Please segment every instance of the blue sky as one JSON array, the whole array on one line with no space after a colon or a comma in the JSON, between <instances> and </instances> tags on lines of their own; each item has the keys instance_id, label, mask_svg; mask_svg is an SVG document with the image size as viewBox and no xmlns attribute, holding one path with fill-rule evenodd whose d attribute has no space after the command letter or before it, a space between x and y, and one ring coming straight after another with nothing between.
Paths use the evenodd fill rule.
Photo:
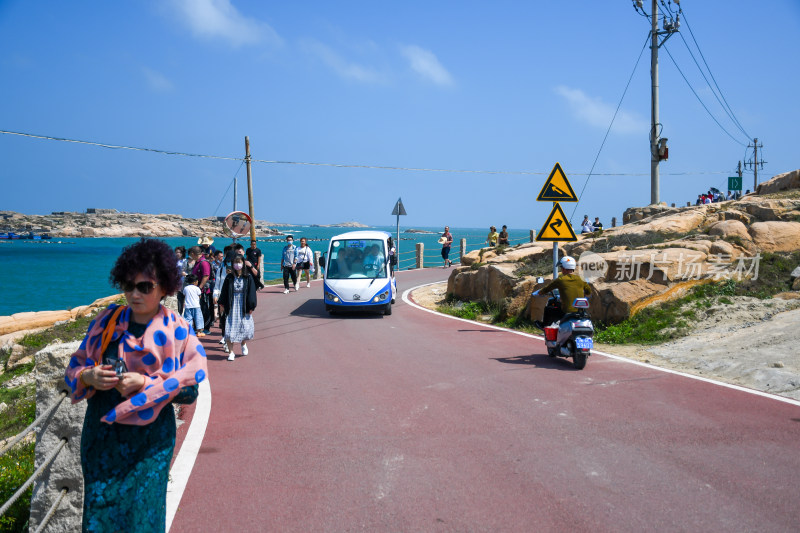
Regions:
<instances>
[{"instance_id":1,"label":"blue sky","mask_svg":"<svg viewBox=\"0 0 800 533\"><path fill-rule=\"evenodd\" d=\"M400 220L404 227L433 226L539 228L551 205L534 201L554 163L560 162L578 194L586 186L572 221L577 224L584 213L608 223L629 207L650 203L648 135L650 127L649 49L645 49L594 171L599 174L585 182L649 31L649 21L636 13L630 0L535 2L365 2L274 2L206 0L34 2L0 0L0 130L139 147L236 158L244 155L244 136L249 136L253 158L272 161L507 172L498 174L394 170L265 163L253 163L256 219L280 222L325 224L353 219L371 225L393 225L393 203L401 196L409 215ZM670 159L661 165L661 201L683 203L712 186L723 189L746 152L747 138L727 117L688 52L687 43L700 65L705 61L744 131L764 144L765 177L798 168L800 55L791 43L800 30L800 2L789 0L712 2L683 0L681 35L673 35L665 46L721 127L708 116L662 47L660 58L660 111L664 137L669 137ZM95 207L199 217L226 214L232 205L232 178L239 173L239 208L246 206L246 173L240 162L105 148L2 134L0 138L0 209L36 214ZM753 175L745 173L745 188L752 188Z\"/></svg>"}]
</instances>

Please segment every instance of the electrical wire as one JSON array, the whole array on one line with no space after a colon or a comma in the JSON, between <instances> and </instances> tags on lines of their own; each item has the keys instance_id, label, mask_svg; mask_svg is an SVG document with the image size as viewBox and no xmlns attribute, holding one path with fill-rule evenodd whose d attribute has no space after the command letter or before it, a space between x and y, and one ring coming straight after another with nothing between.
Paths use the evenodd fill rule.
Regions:
<instances>
[{"instance_id":1,"label":"electrical wire","mask_svg":"<svg viewBox=\"0 0 800 533\"><path fill-rule=\"evenodd\" d=\"M219 208L222 203L226 197L228 192L233 184L244 163L243 159L233 178L230 182L228 187L222 197L219 203L214 211L214 216L216 216Z\"/></svg>"},{"instance_id":2,"label":"electrical wire","mask_svg":"<svg viewBox=\"0 0 800 533\"><path fill-rule=\"evenodd\" d=\"M728 115L739 129L745 136L748 140L752 138L745 130L737 118L720 88L705 58L692 30L685 13L681 8L680 13L684 16L684 21L697 50L719 94L718 101L721 97L723 102L719 102L723 109L727 108ZM697 65L697 61L689 48L688 44L681 33L681 38L684 42L689 50L690 54ZM716 97L718 95L714 93Z\"/></svg>"},{"instance_id":3,"label":"electrical wire","mask_svg":"<svg viewBox=\"0 0 800 533\"><path fill-rule=\"evenodd\" d=\"M631 74L613 115L602 142L588 175L587 176L581 192L570 216L570 225L585 190L591 177L600 155L603 149L612 127L620 108L631 82L634 75L637 69L643 53L651 36L648 35L644 42L636 61Z\"/></svg>"},{"instance_id":4,"label":"electrical wire","mask_svg":"<svg viewBox=\"0 0 800 533\"><path fill-rule=\"evenodd\" d=\"M691 84L682 71L666 46L664 46L664 50L666 51L672 62L700 104L714 121L733 141L742 146L746 146L745 144L738 140L729 132L722 125L711 112L694 89Z\"/></svg>"},{"instance_id":5,"label":"electrical wire","mask_svg":"<svg viewBox=\"0 0 800 533\"><path fill-rule=\"evenodd\" d=\"M408 167L346 164L293 161L250 159L254 162L272 164L322 166L341 168L373 169L428 172L491 174L529 175L549 175L549 172L531 171L466 170L462 169L435 169ZM3 130L0 130L0 134L13 135L48 140L86 144L106 148L136 150L162 154L237 161L245 162L245 157L229 157L188 153L150 148L142 148L63 138ZM666 173L663 175L674 175L721 174L727 171L702 171L700 172L688 172ZM594 176L647 176L647 173L593 173ZM586 176L590 174L573 172L572 175L579 176Z\"/></svg>"}]
</instances>

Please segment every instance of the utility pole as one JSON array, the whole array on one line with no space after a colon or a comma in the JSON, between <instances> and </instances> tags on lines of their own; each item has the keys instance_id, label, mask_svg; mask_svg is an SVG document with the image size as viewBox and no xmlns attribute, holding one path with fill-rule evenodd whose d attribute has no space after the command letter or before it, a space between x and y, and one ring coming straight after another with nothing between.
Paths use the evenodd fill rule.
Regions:
<instances>
[{"instance_id":1,"label":"utility pole","mask_svg":"<svg viewBox=\"0 0 800 533\"><path fill-rule=\"evenodd\" d=\"M255 221L253 203L252 174L251 176L251 159L249 141L249 139L246 135L245 140L246 156L247 178L248 192L249 214L251 221L250 233L251 235L251 240L256 240L255 229Z\"/></svg>"},{"instance_id":2,"label":"utility pole","mask_svg":"<svg viewBox=\"0 0 800 533\"><path fill-rule=\"evenodd\" d=\"M651 162L651 204L658 204L660 200L660 185L659 166L660 160L658 152L658 142L659 132L656 130L659 125L658 60L658 31L657 0L652 0L651 31L651 123L650 140Z\"/></svg>"},{"instance_id":3,"label":"utility pole","mask_svg":"<svg viewBox=\"0 0 800 533\"><path fill-rule=\"evenodd\" d=\"M745 167L749 166L753 169L754 173L754 184L753 191L754 193L758 185L758 170L760 165L763 170L763 166L766 162L758 159L758 152L759 148L763 148L763 144L759 145L758 138L754 138L752 145L748 144L748 148L754 148L754 154L753 159L744 163Z\"/></svg>"},{"instance_id":4,"label":"utility pole","mask_svg":"<svg viewBox=\"0 0 800 533\"><path fill-rule=\"evenodd\" d=\"M742 162L740 161L738 162L737 173L739 178L742 178L743 174L742 166Z\"/></svg>"},{"instance_id":5,"label":"utility pole","mask_svg":"<svg viewBox=\"0 0 800 533\"><path fill-rule=\"evenodd\" d=\"M662 125L659 121L659 90L658 67L658 50L672 34L678 31L680 11L676 14L675 19L664 17L664 31L658 31L658 5L657 0L651 0L651 14L647 15L643 9L643 0L633 0L633 6L636 11L650 18L651 26L650 32L651 46L651 119L650 142L651 164L651 204L658 204L660 199L659 161L668 159L667 138L660 137ZM659 36L665 37L659 43Z\"/></svg>"}]
</instances>

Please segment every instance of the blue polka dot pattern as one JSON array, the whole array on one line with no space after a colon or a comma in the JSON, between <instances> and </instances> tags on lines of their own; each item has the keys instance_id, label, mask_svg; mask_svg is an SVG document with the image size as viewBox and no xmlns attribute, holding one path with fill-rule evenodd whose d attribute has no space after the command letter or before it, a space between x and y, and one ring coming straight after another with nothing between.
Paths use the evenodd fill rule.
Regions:
<instances>
[{"instance_id":1,"label":"blue polka dot pattern","mask_svg":"<svg viewBox=\"0 0 800 533\"><path fill-rule=\"evenodd\" d=\"M110 318L110 315L107 315L101 320L100 325L103 329L105 329L107 325Z\"/></svg>"},{"instance_id":2,"label":"blue polka dot pattern","mask_svg":"<svg viewBox=\"0 0 800 533\"><path fill-rule=\"evenodd\" d=\"M179 381L174 378L170 378L165 381L163 385L165 390L169 392L171 392L175 390L179 387Z\"/></svg>"},{"instance_id":3,"label":"blue polka dot pattern","mask_svg":"<svg viewBox=\"0 0 800 533\"><path fill-rule=\"evenodd\" d=\"M202 382L205 378L205 374L204 370L200 369L195 373L195 377L196 381L198 384Z\"/></svg>"},{"instance_id":4,"label":"blue polka dot pattern","mask_svg":"<svg viewBox=\"0 0 800 533\"><path fill-rule=\"evenodd\" d=\"M145 391L155 386L153 385L155 384L150 384L145 387Z\"/></svg>"},{"instance_id":5,"label":"blue polka dot pattern","mask_svg":"<svg viewBox=\"0 0 800 533\"><path fill-rule=\"evenodd\" d=\"M177 327L174 331L174 335L176 340L183 340L187 337L188 333L187 329L182 327Z\"/></svg>"},{"instance_id":6,"label":"blue polka dot pattern","mask_svg":"<svg viewBox=\"0 0 800 533\"><path fill-rule=\"evenodd\" d=\"M173 313L170 314L170 315L172 322L175 322L176 320L176 315Z\"/></svg>"},{"instance_id":7,"label":"blue polka dot pattern","mask_svg":"<svg viewBox=\"0 0 800 533\"><path fill-rule=\"evenodd\" d=\"M167 335L162 331L160 330L155 332L153 338L156 345L160 346L164 346L167 342Z\"/></svg>"},{"instance_id":8,"label":"blue polka dot pattern","mask_svg":"<svg viewBox=\"0 0 800 533\"><path fill-rule=\"evenodd\" d=\"M79 348L81 350L85 350L87 345L87 337L84 337L84 338Z\"/></svg>"},{"instance_id":9,"label":"blue polka dot pattern","mask_svg":"<svg viewBox=\"0 0 800 533\"><path fill-rule=\"evenodd\" d=\"M141 351L144 349L141 346L137 345L135 347L134 345L134 350L137 351Z\"/></svg>"},{"instance_id":10,"label":"blue polka dot pattern","mask_svg":"<svg viewBox=\"0 0 800 533\"><path fill-rule=\"evenodd\" d=\"M149 353L142 358L142 363L149 366L155 364L157 361L156 357L153 354Z\"/></svg>"},{"instance_id":11,"label":"blue polka dot pattern","mask_svg":"<svg viewBox=\"0 0 800 533\"><path fill-rule=\"evenodd\" d=\"M80 366L80 363L77 358L73 356L70 360L69 363L69 367L72 368L76 368Z\"/></svg>"},{"instance_id":12,"label":"blue polka dot pattern","mask_svg":"<svg viewBox=\"0 0 800 533\"><path fill-rule=\"evenodd\" d=\"M184 365L183 363L185 352L181 352L180 357L180 363L182 369Z\"/></svg>"},{"instance_id":13,"label":"blue polka dot pattern","mask_svg":"<svg viewBox=\"0 0 800 533\"><path fill-rule=\"evenodd\" d=\"M154 400L155 403L160 403L168 399L169 398L169 394L162 396Z\"/></svg>"},{"instance_id":14,"label":"blue polka dot pattern","mask_svg":"<svg viewBox=\"0 0 800 533\"><path fill-rule=\"evenodd\" d=\"M114 422L116 419L116 414L117 414L115 409L112 409L106 416L106 420L109 422Z\"/></svg>"},{"instance_id":15,"label":"blue polka dot pattern","mask_svg":"<svg viewBox=\"0 0 800 533\"><path fill-rule=\"evenodd\" d=\"M152 408L149 408L138 411L138 415L141 419L146 420L150 420L153 416L154 412Z\"/></svg>"},{"instance_id":16,"label":"blue polka dot pattern","mask_svg":"<svg viewBox=\"0 0 800 533\"><path fill-rule=\"evenodd\" d=\"M170 373L173 371L174 363L173 359L169 358L164 361L162 368L162 371L166 373Z\"/></svg>"},{"instance_id":17,"label":"blue polka dot pattern","mask_svg":"<svg viewBox=\"0 0 800 533\"><path fill-rule=\"evenodd\" d=\"M169 325L169 318L168 316L164 316L163 319L163 323L165 327L168 327Z\"/></svg>"},{"instance_id":18,"label":"blue polka dot pattern","mask_svg":"<svg viewBox=\"0 0 800 533\"><path fill-rule=\"evenodd\" d=\"M136 406L143 406L147 401L147 397L144 393L140 393L131 398L131 403Z\"/></svg>"},{"instance_id":19,"label":"blue polka dot pattern","mask_svg":"<svg viewBox=\"0 0 800 533\"><path fill-rule=\"evenodd\" d=\"M197 349L198 353L199 353L204 357L206 357L207 356L204 348L201 344L198 344Z\"/></svg>"},{"instance_id":20,"label":"blue polka dot pattern","mask_svg":"<svg viewBox=\"0 0 800 533\"><path fill-rule=\"evenodd\" d=\"M96 320L92 320L89 324L87 329L87 333L91 331L93 328L96 322Z\"/></svg>"}]
</instances>

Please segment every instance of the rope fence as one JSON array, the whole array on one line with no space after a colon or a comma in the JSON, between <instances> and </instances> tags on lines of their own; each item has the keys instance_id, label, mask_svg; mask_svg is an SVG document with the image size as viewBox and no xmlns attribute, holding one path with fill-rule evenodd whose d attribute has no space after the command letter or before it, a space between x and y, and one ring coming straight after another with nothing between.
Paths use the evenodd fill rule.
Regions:
<instances>
[{"instance_id":1,"label":"rope fence","mask_svg":"<svg viewBox=\"0 0 800 533\"><path fill-rule=\"evenodd\" d=\"M67 439L61 439L60 444L47 456L42 464L28 479L2 507L0 507L0 515L1 517L42 473L50 464L67 443Z\"/></svg>"},{"instance_id":2,"label":"rope fence","mask_svg":"<svg viewBox=\"0 0 800 533\"><path fill-rule=\"evenodd\" d=\"M21 432L10 441L0 452L0 457L8 451L24 438L27 434L34 430L41 421L51 414L54 410L58 408L67 396L67 392L62 392L60 398Z\"/></svg>"},{"instance_id":3,"label":"rope fence","mask_svg":"<svg viewBox=\"0 0 800 533\"><path fill-rule=\"evenodd\" d=\"M34 533L38 533L44 531L49 521L53 515L60 505L66 494L70 491L65 487L61 489L58 497L48 510L42 521L39 526Z\"/></svg>"}]
</instances>

